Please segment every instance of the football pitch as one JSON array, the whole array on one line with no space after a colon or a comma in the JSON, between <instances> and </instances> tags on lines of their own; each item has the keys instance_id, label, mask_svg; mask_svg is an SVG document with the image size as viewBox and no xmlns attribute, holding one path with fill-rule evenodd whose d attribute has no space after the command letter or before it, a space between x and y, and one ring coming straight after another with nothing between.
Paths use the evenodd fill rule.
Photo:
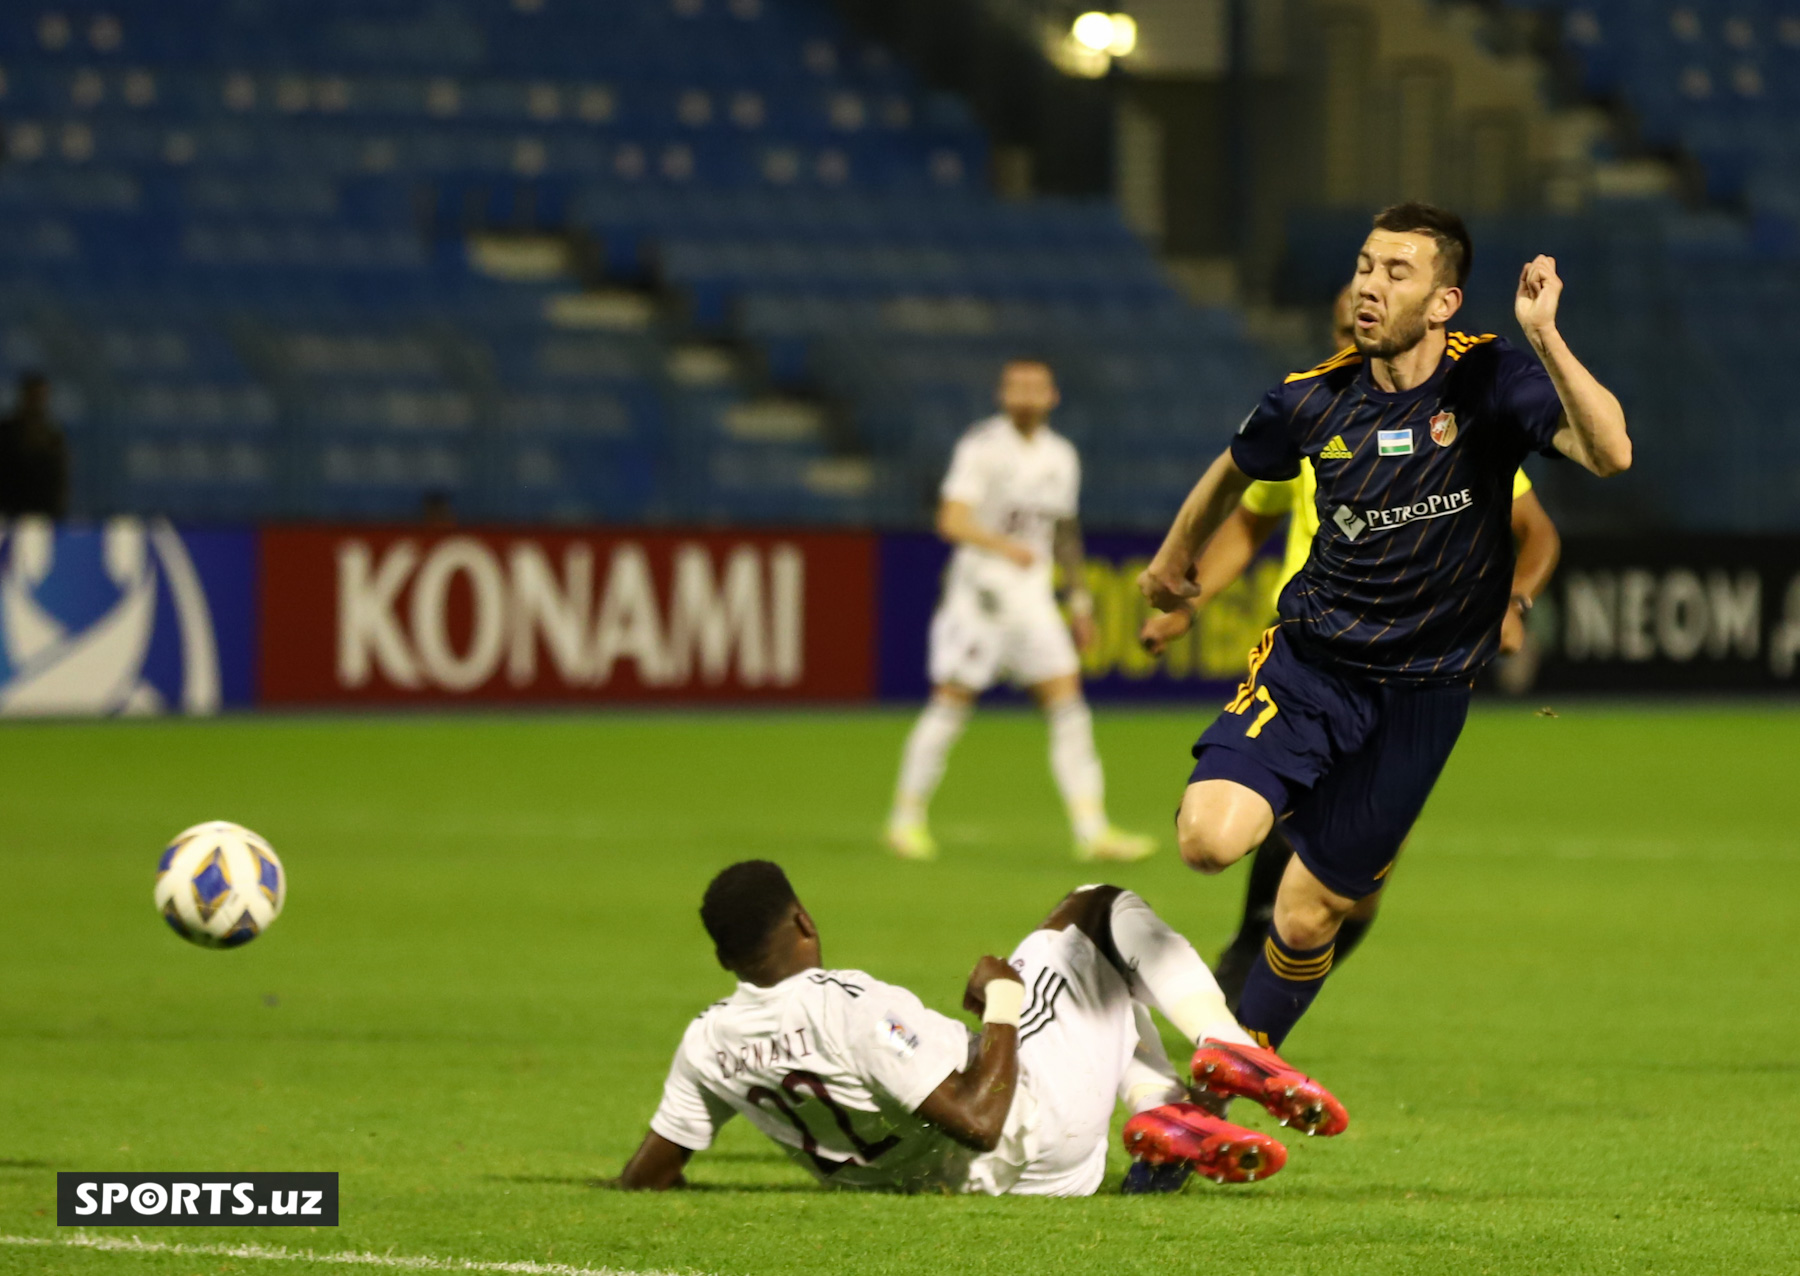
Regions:
<instances>
[{"instance_id":1,"label":"football pitch","mask_svg":"<svg viewBox=\"0 0 1800 1276\"><path fill-rule=\"evenodd\" d=\"M1103 1194L1088 1200L874 1197L825 1192L739 1121L689 1167L695 1191L629 1196L607 1186L643 1134L673 1048L690 1017L730 989L695 915L708 876L740 857L779 859L822 927L828 964L868 969L953 1014L974 958L1009 950L1070 886L1104 876L1140 891L1210 957L1233 929L1244 871L1206 880L1181 867L1167 836L1201 712L1097 712L1114 819L1164 836L1157 859L1114 871L1073 864L1034 715L980 714L956 754L934 813L945 856L931 866L894 862L874 847L908 717L901 713L317 718L0 727L0 1272L316 1273L346 1266L225 1253L232 1247L710 1274L1012 1273L1783 1272L1800 1266L1799 710L1750 706L1665 708L1569 704L1552 718L1515 705L1479 709L1424 816L1370 941L1337 971L1285 1051L1346 1101L1352 1127L1335 1141L1291 1139L1288 1169L1268 1182L1231 1189L1195 1181L1179 1197L1120 1198L1118 1146ZM338 1170L344 1223L338 1229L146 1229L139 1250L82 1249L55 1228L54 1170ZM150 904L154 861L173 832L210 817L240 821L271 839L291 875L287 910L265 938L232 953L190 948L165 927ZM1240 1103L1236 1120L1272 1124Z\"/></svg>"}]
</instances>

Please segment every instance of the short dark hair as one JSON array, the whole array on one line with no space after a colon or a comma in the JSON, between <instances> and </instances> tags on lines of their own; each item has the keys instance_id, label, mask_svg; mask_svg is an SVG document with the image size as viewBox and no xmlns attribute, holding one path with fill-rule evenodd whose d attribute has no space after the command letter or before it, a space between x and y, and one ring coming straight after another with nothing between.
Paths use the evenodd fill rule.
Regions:
<instances>
[{"instance_id":1,"label":"short dark hair","mask_svg":"<svg viewBox=\"0 0 1800 1276\"><path fill-rule=\"evenodd\" d=\"M1472 241L1461 217L1454 212L1422 201L1407 201L1384 208L1372 220L1375 229L1396 233L1419 232L1428 234L1434 239L1438 254L1437 281L1442 284L1452 281L1457 288L1465 287L1473 257Z\"/></svg>"},{"instance_id":2,"label":"short dark hair","mask_svg":"<svg viewBox=\"0 0 1800 1276\"><path fill-rule=\"evenodd\" d=\"M753 860L736 863L720 872L707 887L700 910L701 919L714 944L719 964L731 968L754 962L797 898L782 868L769 861Z\"/></svg>"}]
</instances>

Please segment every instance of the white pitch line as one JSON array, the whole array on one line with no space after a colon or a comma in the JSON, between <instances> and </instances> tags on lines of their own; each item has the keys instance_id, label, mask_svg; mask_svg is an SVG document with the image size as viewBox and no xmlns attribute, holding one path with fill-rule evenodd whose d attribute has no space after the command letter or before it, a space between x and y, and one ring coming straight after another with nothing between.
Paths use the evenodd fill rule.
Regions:
<instances>
[{"instance_id":1,"label":"white pitch line","mask_svg":"<svg viewBox=\"0 0 1800 1276\"><path fill-rule=\"evenodd\" d=\"M322 1253L251 1244L221 1245L149 1242L76 1233L66 1237L37 1237L0 1234L0 1245L43 1247L75 1247L107 1252L229 1257L261 1260L371 1266L417 1271L518 1273L524 1276L674 1276L670 1273L641 1273L612 1268L593 1268L529 1261L484 1261L342 1251Z\"/></svg>"}]
</instances>

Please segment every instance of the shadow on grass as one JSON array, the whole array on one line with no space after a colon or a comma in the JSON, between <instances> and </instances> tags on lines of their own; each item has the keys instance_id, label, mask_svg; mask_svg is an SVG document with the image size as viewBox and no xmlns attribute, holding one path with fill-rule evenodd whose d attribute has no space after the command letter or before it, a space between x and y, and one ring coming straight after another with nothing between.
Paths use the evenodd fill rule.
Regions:
<instances>
[{"instance_id":1,"label":"shadow on grass","mask_svg":"<svg viewBox=\"0 0 1800 1276\"><path fill-rule=\"evenodd\" d=\"M715 1193L824 1193L830 1190L813 1183L798 1182L776 1183L690 1183L677 1191ZM535 1185L565 1186L607 1191L620 1191L618 1177L591 1177L536 1175L485 1175L487 1181ZM720 1160L732 1159L748 1161L762 1161L770 1159L749 1154L719 1155L709 1159Z\"/></svg>"},{"instance_id":2,"label":"shadow on grass","mask_svg":"<svg viewBox=\"0 0 1800 1276\"><path fill-rule=\"evenodd\" d=\"M0 1169L49 1169L54 1168L52 1162L41 1160L0 1158Z\"/></svg>"}]
</instances>

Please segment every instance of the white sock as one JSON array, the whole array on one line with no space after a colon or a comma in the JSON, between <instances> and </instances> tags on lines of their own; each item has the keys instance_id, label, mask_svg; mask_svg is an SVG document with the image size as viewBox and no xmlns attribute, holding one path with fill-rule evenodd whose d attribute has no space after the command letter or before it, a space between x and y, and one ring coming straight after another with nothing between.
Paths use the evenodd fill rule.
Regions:
<instances>
[{"instance_id":1,"label":"white sock","mask_svg":"<svg viewBox=\"0 0 1800 1276\"><path fill-rule=\"evenodd\" d=\"M1256 1044L1226 1007L1225 996L1189 941L1171 928L1145 901L1131 891L1123 891L1112 904L1111 931L1116 951L1132 973L1132 995L1154 1006L1193 1043L1209 1037L1240 1044Z\"/></svg>"},{"instance_id":2,"label":"white sock","mask_svg":"<svg viewBox=\"0 0 1800 1276\"><path fill-rule=\"evenodd\" d=\"M891 820L894 824L922 822L932 797L943 775L949 753L962 733L970 716L971 706L933 698L919 717L905 745Z\"/></svg>"},{"instance_id":3,"label":"white sock","mask_svg":"<svg viewBox=\"0 0 1800 1276\"><path fill-rule=\"evenodd\" d=\"M1065 804L1075 836L1078 840L1089 841L1104 832L1107 824L1104 806L1104 781L1102 767L1093 743L1092 716L1084 699L1076 696L1049 707L1046 711L1049 733L1050 766Z\"/></svg>"},{"instance_id":4,"label":"white sock","mask_svg":"<svg viewBox=\"0 0 1800 1276\"><path fill-rule=\"evenodd\" d=\"M1133 1011L1138 1033L1138 1042L1120 1085L1120 1099L1133 1115L1166 1104L1186 1101L1188 1096L1169 1061L1149 1011L1142 1003L1133 1001Z\"/></svg>"}]
</instances>

